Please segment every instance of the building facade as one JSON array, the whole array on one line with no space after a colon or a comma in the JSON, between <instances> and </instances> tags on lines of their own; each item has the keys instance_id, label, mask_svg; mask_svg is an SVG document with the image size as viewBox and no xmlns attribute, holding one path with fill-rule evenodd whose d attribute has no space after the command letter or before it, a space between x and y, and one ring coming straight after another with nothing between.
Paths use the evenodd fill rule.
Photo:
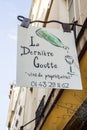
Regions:
<instances>
[{"instance_id":1,"label":"building facade","mask_svg":"<svg viewBox=\"0 0 87 130\"><path fill-rule=\"evenodd\" d=\"M19 126L23 123L25 110L25 102L26 104L25 100L26 94L26 89L25 88L15 87L16 86L12 84L11 87L9 96L10 100L9 109L8 113L7 124L8 130L16 130L16 129L20 130L20 127Z\"/></svg>"},{"instance_id":2,"label":"building facade","mask_svg":"<svg viewBox=\"0 0 87 130\"><path fill-rule=\"evenodd\" d=\"M9 109L9 111L7 123L9 130L75 130L86 130L87 128L87 76L87 69L86 65L87 55L87 25L87 20L86 16L87 12L86 7L87 1L85 0L84 1L80 0L33 0L31 9L29 17L32 21L37 20L48 21L53 20L57 20L66 23L73 23L73 25L69 27L74 31L75 39L77 50L80 69L82 81L82 85L83 89L81 90L65 90L61 89L37 88L20 88L19 86L18 95L14 101L14 90L18 88L17 87L13 87L12 91L11 102ZM48 24L44 23L35 22L30 26L36 26L48 28L62 28L61 24L60 24L53 22ZM15 105L14 110L12 110L13 108L13 102ZM75 26L77 22L78 26ZM21 110L21 115L17 113L20 113ZM79 26L82 25L84 26Z\"/></svg>"}]
</instances>

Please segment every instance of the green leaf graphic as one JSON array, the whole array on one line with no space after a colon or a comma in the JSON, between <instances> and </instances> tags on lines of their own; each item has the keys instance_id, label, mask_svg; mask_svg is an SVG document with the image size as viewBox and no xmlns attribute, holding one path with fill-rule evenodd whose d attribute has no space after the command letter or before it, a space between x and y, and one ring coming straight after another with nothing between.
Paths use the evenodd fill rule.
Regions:
<instances>
[{"instance_id":1,"label":"green leaf graphic","mask_svg":"<svg viewBox=\"0 0 87 130\"><path fill-rule=\"evenodd\" d=\"M36 30L36 34L40 37L46 40L50 43L58 47L65 48L63 49L68 49L68 47L64 46L64 45L60 39L54 35L50 33L45 30L41 29L37 29L39 30Z\"/></svg>"}]
</instances>

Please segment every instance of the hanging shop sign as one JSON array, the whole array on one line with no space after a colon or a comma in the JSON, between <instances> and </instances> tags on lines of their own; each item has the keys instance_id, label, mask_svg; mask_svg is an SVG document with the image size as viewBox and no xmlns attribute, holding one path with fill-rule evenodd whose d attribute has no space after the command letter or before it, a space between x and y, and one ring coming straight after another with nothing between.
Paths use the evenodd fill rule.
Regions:
<instances>
[{"instance_id":1,"label":"hanging shop sign","mask_svg":"<svg viewBox=\"0 0 87 130\"><path fill-rule=\"evenodd\" d=\"M18 86L35 87L40 87L44 88L49 87L49 88L68 89L82 89L82 87L80 73L78 61L75 44L73 32L63 32L62 30L58 29L51 29L43 28L31 27L27 28L27 29L20 26L18 28L18 35L17 54L17 76L16 82Z\"/></svg>"}]
</instances>

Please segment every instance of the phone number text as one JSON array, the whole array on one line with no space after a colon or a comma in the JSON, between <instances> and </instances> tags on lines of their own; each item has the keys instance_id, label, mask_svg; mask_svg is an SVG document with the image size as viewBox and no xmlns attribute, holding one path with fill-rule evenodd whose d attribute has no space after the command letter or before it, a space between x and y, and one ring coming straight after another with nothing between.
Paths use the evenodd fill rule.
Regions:
<instances>
[{"instance_id":1,"label":"phone number text","mask_svg":"<svg viewBox=\"0 0 87 130\"><path fill-rule=\"evenodd\" d=\"M55 88L69 88L69 83L62 83L48 82L44 81L40 82L35 81L31 81L30 85L32 86L30 87L41 87L46 88L44 87Z\"/></svg>"}]
</instances>

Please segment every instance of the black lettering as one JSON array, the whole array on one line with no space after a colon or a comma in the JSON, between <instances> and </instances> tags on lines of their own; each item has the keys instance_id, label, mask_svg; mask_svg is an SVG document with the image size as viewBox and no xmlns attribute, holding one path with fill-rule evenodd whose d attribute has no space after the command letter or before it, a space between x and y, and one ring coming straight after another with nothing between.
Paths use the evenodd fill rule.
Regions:
<instances>
[{"instance_id":1,"label":"black lettering","mask_svg":"<svg viewBox=\"0 0 87 130\"><path fill-rule=\"evenodd\" d=\"M48 62L44 64L36 62L38 61L38 57L37 56L34 58L33 65L34 63L34 67L39 68L46 68L50 69L50 68L54 69L52 68L57 68L57 65L52 63L53 62L50 63Z\"/></svg>"},{"instance_id":2,"label":"black lettering","mask_svg":"<svg viewBox=\"0 0 87 130\"><path fill-rule=\"evenodd\" d=\"M29 46L35 46L35 44L33 44L33 36L31 36L31 45Z\"/></svg>"},{"instance_id":3,"label":"black lettering","mask_svg":"<svg viewBox=\"0 0 87 130\"><path fill-rule=\"evenodd\" d=\"M36 68L39 68L39 63L36 64L36 60L38 60L38 59L37 55L34 59L33 63Z\"/></svg>"},{"instance_id":4,"label":"black lettering","mask_svg":"<svg viewBox=\"0 0 87 130\"><path fill-rule=\"evenodd\" d=\"M27 55L30 51L31 50L27 47L23 46L20 47L23 48L23 53L21 53L21 57L23 55Z\"/></svg>"},{"instance_id":5,"label":"black lettering","mask_svg":"<svg viewBox=\"0 0 87 130\"><path fill-rule=\"evenodd\" d=\"M39 46L39 43L34 44L33 41L34 36L31 36L31 45L29 46Z\"/></svg>"}]
</instances>

